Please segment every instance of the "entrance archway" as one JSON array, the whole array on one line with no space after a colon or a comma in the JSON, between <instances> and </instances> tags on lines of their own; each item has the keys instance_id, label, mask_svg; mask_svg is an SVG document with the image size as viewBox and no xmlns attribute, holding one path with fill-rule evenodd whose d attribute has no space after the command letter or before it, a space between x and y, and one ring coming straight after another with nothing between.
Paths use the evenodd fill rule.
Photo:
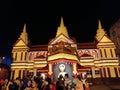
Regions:
<instances>
[{"instance_id":1,"label":"entrance archway","mask_svg":"<svg viewBox=\"0 0 120 90\"><path fill-rule=\"evenodd\" d=\"M68 73L70 79L72 79L72 64L69 63L66 63L66 62L60 62L60 63L57 63L53 65L53 80L57 80L60 74L61 75L62 74L64 76L64 74ZM62 69L60 70L60 69ZM61 71L61 70L63 70Z\"/></svg>"}]
</instances>

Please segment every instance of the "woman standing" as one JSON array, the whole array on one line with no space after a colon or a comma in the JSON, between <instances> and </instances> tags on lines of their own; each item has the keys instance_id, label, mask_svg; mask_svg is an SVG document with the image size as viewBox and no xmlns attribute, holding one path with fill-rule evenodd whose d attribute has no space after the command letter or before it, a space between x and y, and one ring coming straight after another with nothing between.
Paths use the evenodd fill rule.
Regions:
<instances>
[{"instance_id":1,"label":"woman standing","mask_svg":"<svg viewBox=\"0 0 120 90\"><path fill-rule=\"evenodd\" d=\"M83 84L78 78L77 76L75 79L76 83L75 90L84 90L83 85Z\"/></svg>"}]
</instances>

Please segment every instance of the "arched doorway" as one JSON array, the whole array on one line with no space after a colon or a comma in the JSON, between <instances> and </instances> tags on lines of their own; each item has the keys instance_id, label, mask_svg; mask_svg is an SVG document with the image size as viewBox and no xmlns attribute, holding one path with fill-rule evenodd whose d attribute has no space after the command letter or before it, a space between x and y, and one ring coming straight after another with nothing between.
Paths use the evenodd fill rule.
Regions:
<instances>
[{"instance_id":1,"label":"arched doorway","mask_svg":"<svg viewBox=\"0 0 120 90\"><path fill-rule=\"evenodd\" d=\"M57 80L60 75L61 75L65 76L63 75L67 73L68 74L70 79L72 79L72 64L65 62L61 62L59 63L55 63L53 66L53 80Z\"/></svg>"}]
</instances>

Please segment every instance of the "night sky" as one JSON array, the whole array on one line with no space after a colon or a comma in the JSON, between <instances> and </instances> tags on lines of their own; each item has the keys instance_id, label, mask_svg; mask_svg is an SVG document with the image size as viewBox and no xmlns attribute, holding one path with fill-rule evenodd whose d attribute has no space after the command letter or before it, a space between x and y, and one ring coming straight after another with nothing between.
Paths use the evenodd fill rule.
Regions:
<instances>
[{"instance_id":1,"label":"night sky","mask_svg":"<svg viewBox=\"0 0 120 90\"><path fill-rule=\"evenodd\" d=\"M79 42L90 42L94 41L94 37L96 34L96 32L98 24L98 19L100 19L103 27L109 35L109 30L112 25L120 18L120 0L71 0L53 0L55 1L50 0L46 1L47 0L7 0L9 1L4 1L4 4L2 8L2 14L0 22L1 22L0 45L0 53L3 55L10 55L13 44L14 44L22 32L24 23L26 23L27 27L27 31L29 36L30 41L32 45L37 44L47 44L50 39L55 37L57 29L60 23L60 19L62 15L63 16L65 27L66 25L70 38L75 37L78 43Z\"/></svg>"}]
</instances>

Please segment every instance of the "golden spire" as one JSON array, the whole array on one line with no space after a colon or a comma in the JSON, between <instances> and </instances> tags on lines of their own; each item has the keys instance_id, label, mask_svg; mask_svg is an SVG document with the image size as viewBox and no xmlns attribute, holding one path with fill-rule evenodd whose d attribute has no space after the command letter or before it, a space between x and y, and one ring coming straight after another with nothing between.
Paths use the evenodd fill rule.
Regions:
<instances>
[{"instance_id":1,"label":"golden spire","mask_svg":"<svg viewBox=\"0 0 120 90\"><path fill-rule=\"evenodd\" d=\"M60 35L60 34L64 34L65 36L69 38L69 36L67 30L67 29L64 25L63 17L61 17L61 20L60 25L57 30L56 37Z\"/></svg>"},{"instance_id":2,"label":"golden spire","mask_svg":"<svg viewBox=\"0 0 120 90\"><path fill-rule=\"evenodd\" d=\"M98 29L102 29L102 26L100 20L98 20Z\"/></svg>"},{"instance_id":3,"label":"golden spire","mask_svg":"<svg viewBox=\"0 0 120 90\"><path fill-rule=\"evenodd\" d=\"M26 31L26 24L24 24L23 32L21 34L19 38L20 39L22 39L26 44L27 46L28 42L28 35Z\"/></svg>"},{"instance_id":4,"label":"golden spire","mask_svg":"<svg viewBox=\"0 0 120 90\"><path fill-rule=\"evenodd\" d=\"M24 24L23 31L25 34L26 32L26 24Z\"/></svg>"},{"instance_id":5,"label":"golden spire","mask_svg":"<svg viewBox=\"0 0 120 90\"><path fill-rule=\"evenodd\" d=\"M103 37L103 35L107 34L106 33L102 27L100 20L98 20L98 27L96 37L98 41Z\"/></svg>"},{"instance_id":6,"label":"golden spire","mask_svg":"<svg viewBox=\"0 0 120 90\"><path fill-rule=\"evenodd\" d=\"M61 20L60 27L64 27L63 17L61 17Z\"/></svg>"}]
</instances>

